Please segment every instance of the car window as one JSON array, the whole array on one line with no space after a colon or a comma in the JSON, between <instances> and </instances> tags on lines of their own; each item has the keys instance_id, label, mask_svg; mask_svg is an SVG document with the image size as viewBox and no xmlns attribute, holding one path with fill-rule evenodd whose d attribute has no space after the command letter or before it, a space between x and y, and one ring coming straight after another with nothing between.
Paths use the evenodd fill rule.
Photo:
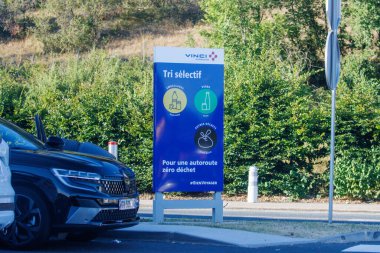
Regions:
<instances>
[{"instance_id":1,"label":"car window","mask_svg":"<svg viewBox=\"0 0 380 253\"><path fill-rule=\"evenodd\" d=\"M11 149L20 149L33 150L37 149L36 145L35 145L29 140L19 133L8 127L4 125L0 124L0 135L7 143Z\"/></svg>"}]
</instances>

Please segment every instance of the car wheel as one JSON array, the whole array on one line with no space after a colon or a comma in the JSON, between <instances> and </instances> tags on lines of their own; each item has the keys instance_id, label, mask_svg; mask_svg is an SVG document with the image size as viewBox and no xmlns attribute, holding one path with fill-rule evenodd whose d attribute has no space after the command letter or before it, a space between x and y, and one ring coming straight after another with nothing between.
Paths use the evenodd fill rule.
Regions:
<instances>
[{"instance_id":1,"label":"car wheel","mask_svg":"<svg viewBox=\"0 0 380 253\"><path fill-rule=\"evenodd\" d=\"M85 242L93 240L99 236L99 232L95 231L85 231L83 232L76 232L70 233L67 235L66 240L78 242Z\"/></svg>"},{"instance_id":2,"label":"car wheel","mask_svg":"<svg viewBox=\"0 0 380 253\"><path fill-rule=\"evenodd\" d=\"M50 233L50 216L46 204L40 196L34 190L24 187L15 187L15 220L5 231L2 235L1 238L6 244L12 248L16 249L33 248L42 244L48 240Z\"/></svg>"}]
</instances>

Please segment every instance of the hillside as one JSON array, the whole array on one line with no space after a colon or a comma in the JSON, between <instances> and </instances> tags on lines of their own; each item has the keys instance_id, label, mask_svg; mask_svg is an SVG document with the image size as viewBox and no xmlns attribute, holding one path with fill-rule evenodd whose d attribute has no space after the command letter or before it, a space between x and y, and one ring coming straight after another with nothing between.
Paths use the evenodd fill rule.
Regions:
<instances>
[{"instance_id":1,"label":"hillside","mask_svg":"<svg viewBox=\"0 0 380 253\"><path fill-rule=\"evenodd\" d=\"M118 38L112 39L101 48L108 54L122 58L128 58L132 56L137 56L143 58L148 57L152 57L154 46L168 46L191 47L205 47L206 43L205 38L200 35L200 31L206 27L201 25L193 26L172 26L163 33L158 33L144 32L131 38ZM0 56L3 62L12 63L19 63L24 60L39 61L47 61L61 60L66 57L70 57L73 53L54 54L43 54L43 45L34 36L30 36L23 39L8 41L9 42L0 43Z\"/></svg>"},{"instance_id":2,"label":"hillside","mask_svg":"<svg viewBox=\"0 0 380 253\"><path fill-rule=\"evenodd\" d=\"M59 0L25 2L21 1L8 1L0 7L0 57L7 62L19 62L23 59L29 59L33 61L40 58L45 60L51 58L63 59L66 55L75 54L84 54L94 48L103 49L110 54L124 58L132 56L151 57L153 45L170 46L204 46L204 40L199 34L202 15L197 0L180 2L174 6L164 1L124 1L120 0L106 1L63 2Z\"/></svg>"}]
</instances>

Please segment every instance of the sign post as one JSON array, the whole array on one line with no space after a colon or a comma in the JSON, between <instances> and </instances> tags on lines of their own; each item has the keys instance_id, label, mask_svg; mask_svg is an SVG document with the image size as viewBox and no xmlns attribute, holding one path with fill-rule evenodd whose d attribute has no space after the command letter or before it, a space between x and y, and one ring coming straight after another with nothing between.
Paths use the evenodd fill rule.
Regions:
<instances>
[{"instance_id":1,"label":"sign post","mask_svg":"<svg viewBox=\"0 0 380 253\"><path fill-rule=\"evenodd\" d=\"M334 167L335 145L335 128L336 94L336 90L339 79L340 71L340 52L338 40L338 28L341 18L341 0L326 0L326 7L327 19L329 27L329 31L326 43L325 56L325 71L327 84L332 93L331 125L331 132L330 155L330 171L329 194L329 200L328 221L331 225L332 221L333 205L334 177Z\"/></svg>"},{"instance_id":2,"label":"sign post","mask_svg":"<svg viewBox=\"0 0 380 253\"><path fill-rule=\"evenodd\" d=\"M169 208L213 208L213 221L222 222L223 216L223 203L221 199L223 188L223 137L224 101L224 51L220 49L190 48L156 47L154 54L154 126L153 189L155 193L154 208L154 222L163 222L163 210ZM214 192L214 199L207 201L200 200L184 201L165 201L162 195L166 192Z\"/></svg>"}]
</instances>

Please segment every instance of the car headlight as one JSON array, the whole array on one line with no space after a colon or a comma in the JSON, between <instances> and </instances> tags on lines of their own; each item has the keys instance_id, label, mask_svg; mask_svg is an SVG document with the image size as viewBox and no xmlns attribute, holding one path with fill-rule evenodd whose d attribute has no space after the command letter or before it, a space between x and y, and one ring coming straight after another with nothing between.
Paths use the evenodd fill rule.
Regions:
<instances>
[{"instance_id":1,"label":"car headlight","mask_svg":"<svg viewBox=\"0 0 380 253\"><path fill-rule=\"evenodd\" d=\"M52 169L53 174L65 185L70 187L79 189L95 191L99 191L99 190L101 186L101 177L99 174L90 172L72 170L53 168L55 169Z\"/></svg>"}]
</instances>

